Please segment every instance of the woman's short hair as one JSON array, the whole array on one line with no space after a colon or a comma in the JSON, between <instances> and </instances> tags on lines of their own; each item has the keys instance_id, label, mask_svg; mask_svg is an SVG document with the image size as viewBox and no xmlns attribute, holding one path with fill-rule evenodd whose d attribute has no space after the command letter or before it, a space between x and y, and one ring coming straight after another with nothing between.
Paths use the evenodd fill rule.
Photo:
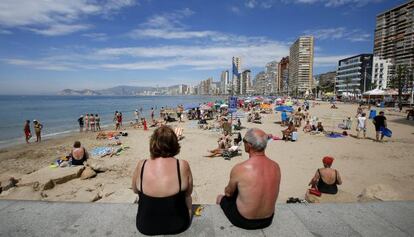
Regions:
<instances>
[{"instance_id":1,"label":"woman's short hair","mask_svg":"<svg viewBox=\"0 0 414 237\"><path fill-rule=\"evenodd\" d=\"M75 141L73 147L76 148L80 148L81 146L81 142L79 141Z\"/></svg>"},{"instance_id":2,"label":"woman's short hair","mask_svg":"<svg viewBox=\"0 0 414 237\"><path fill-rule=\"evenodd\" d=\"M162 157L164 158L169 157L173 157L179 153L180 151L180 146L178 142L178 139L174 131L168 126L162 126L158 128L153 132L153 133L150 140L150 150L151 158L155 158Z\"/></svg>"}]
</instances>

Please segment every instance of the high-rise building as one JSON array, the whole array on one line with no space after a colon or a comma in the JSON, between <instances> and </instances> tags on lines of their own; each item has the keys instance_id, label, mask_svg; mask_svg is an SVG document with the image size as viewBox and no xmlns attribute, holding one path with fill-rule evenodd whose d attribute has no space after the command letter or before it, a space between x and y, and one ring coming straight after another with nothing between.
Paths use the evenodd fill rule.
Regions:
<instances>
[{"instance_id":1,"label":"high-rise building","mask_svg":"<svg viewBox=\"0 0 414 237\"><path fill-rule=\"evenodd\" d=\"M229 93L230 87L229 75L229 71L227 70L226 70L221 73L220 88L220 92L225 95Z\"/></svg>"},{"instance_id":2,"label":"high-rise building","mask_svg":"<svg viewBox=\"0 0 414 237\"><path fill-rule=\"evenodd\" d=\"M240 80L241 78L240 89L240 95L246 95L248 90L250 90L251 84L251 71L249 70L244 70L241 75Z\"/></svg>"},{"instance_id":3,"label":"high-rise building","mask_svg":"<svg viewBox=\"0 0 414 237\"><path fill-rule=\"evenodd\" d=\"M390 83L391 77L392 66L391 59L381 59L377 56L373 56L372 73L372 80L371 82L373 87L380 89L386 89L388 88Z\"/></svg>"},{"instance_id":4,"label":"high-rise building","mask_svg":"<svg viewBox=\"0 0 414 237\"><path fill-rule=\"evenodd\" d=\"M263 70L262 72L260 72L255 76L254 83L254 94L259 95L263 95L265 94L267 85L266 74Z\"/></svg>"},{"instance_id":5,"label":"high-rise building","mask_svg":"<svg viewBox=\"0 0 414 237\"><path fill-rule=\"evenodd\" d=\"M313 74L313 68L314 46L314 40L313 36L302 36L297 39L294 44L290 47L289 66L289 93L297 95L303 95L312 88Z\"/></svg>"},{"instance_id":6,"label":"high-rise building","mask_svg":"<svg viewBox=\"0 0 414 237\"><path fill-rule=\"evenodd\" d=\"M273 93L273 94L277 92L277 87L278 81L277 83L278 75L278 64L280 64L276 61L272 61L272 62L267 63L265 69L267 79L270 84L269 93Z\"/></svg>"},{"instance_id":7,"label":"high-rise building","mask_svg":"<svg viewBox=\"0 0 414 237\"><path fill-rule=\"evenodd\" d=\"M277 85L277 89L276 93L280 94L281 95L286 95L288 92L289 64L289 56L282 58L278 65L278 74Z\"/></svg>"},{"instance_id":8,"label":"high-rise building","mask_svg":"<svg viewBox=\"0 0 414 237\"><path fill-rule=\"evenodd\" d=\"M233 94L240 94L240 79L241 65L241 61L240 57L233 57L232 60L232 90Z\"/></svg>"},{"instance_id":9,"label":"high-rise building","mask_svg":"<svg viewBox=\"0 0 414 237\"><path fill-rule=\"evenodd\" d=\"M360 94L366 91L370 90L373 56L372 54L362 54L343 59L338 62L338 66L336 80L336 90L341 94L345 92L356 94Z\"/></svg>"},{"instance_id":10,"label":"high-rise building","mask_svg":"<svg viewBox=\"0 0 414 237\"><path fill-rule=\"evenodd\" d=\"M409 69L414 69L414 0L410 0L405 3L376 16L376 23L374 45L374 55L382 59L390 59L393 65L390 70L389 74L395 74L395 69L399 66L405 66Z\"/></svg>"}]
</instances>

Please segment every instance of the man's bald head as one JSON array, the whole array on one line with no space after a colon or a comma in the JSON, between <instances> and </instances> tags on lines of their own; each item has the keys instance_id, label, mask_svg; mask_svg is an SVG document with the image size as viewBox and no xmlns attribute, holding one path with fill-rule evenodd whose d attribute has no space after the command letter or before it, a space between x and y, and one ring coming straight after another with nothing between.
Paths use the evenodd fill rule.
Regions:
<instances>
[{"instance_id":1,"label":"man's bald head","mask_svg":"<svg viewBox=\"0 0 414 237\"><path fill-rule=\"evenodd\" d=\"M265 150L267 145L268 137L268 136L263 130L256 128L250 128L246 133L244 139L245 142L249 143L254 151L256 151L260 152Z\"/></svg>"}]
</instances>

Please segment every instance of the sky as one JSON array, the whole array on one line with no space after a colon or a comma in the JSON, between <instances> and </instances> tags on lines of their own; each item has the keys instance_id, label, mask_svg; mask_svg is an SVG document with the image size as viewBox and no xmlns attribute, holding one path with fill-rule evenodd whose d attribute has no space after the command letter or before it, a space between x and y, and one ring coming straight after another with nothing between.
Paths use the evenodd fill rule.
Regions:
<instances>
[{"instance_id":1,"label":"sky","mask_svg":"<svg viewBox=\"0 0 414 237\"><path fill-rule=\"evenodd\" d=\"M231 61L233 56L241 56L242 69L250 69L253 76L262 71L267 63L289 55L289 47L300 35L313 35L315 39L314 74L335 70L339 59L362 53L372 53L376 15L407 1L404 0L187 0L55 0L0 0L0 94L53 94L63 89L102 89L120 85L143 86L165 86L183 83L193 85L210 77L218 81L222 70L231 70Z\"/></svg>"}]
</instances>

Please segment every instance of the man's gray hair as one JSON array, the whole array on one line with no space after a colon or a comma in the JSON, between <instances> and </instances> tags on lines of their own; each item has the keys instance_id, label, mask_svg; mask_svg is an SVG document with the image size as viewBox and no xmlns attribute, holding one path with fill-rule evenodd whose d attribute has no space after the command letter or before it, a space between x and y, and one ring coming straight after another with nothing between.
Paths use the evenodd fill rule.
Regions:
<instances>
[{"instance_id":1,"label":"man's gray hair","mask_svg":"<svg viewBox=\"0 0 414 237\"><path fill-rule=\"evenodd\" d=\"M268 136L264 133L263 134L265 135L258 134L260 133L256 132L260 130L256 128L250 128L246 133L244 138L246 142L252 145L252 148L256 151L264 151L266 148L268 140Z\"/></svg>"}]
</instances>

